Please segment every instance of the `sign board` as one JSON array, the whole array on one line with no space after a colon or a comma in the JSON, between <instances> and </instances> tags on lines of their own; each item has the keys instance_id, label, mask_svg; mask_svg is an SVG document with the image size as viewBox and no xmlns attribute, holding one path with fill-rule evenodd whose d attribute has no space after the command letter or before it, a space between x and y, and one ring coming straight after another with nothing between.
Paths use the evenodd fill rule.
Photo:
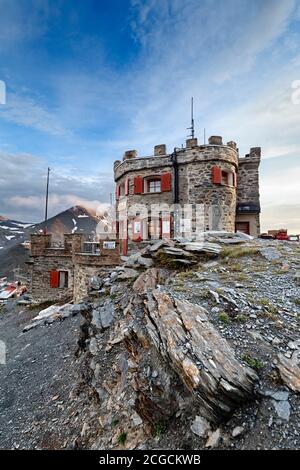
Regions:
<instances>
[{"instance_id":1,"label":"sign board","mask_svg":"<svg viewBox=\"0 0 300 470\"><path fill-rule=\"evenodd\" d=\"M103 244L103 249L109 249L111 250L116 248L116 242L114 241L104 241Z\"/></svg>"}]
</instances>

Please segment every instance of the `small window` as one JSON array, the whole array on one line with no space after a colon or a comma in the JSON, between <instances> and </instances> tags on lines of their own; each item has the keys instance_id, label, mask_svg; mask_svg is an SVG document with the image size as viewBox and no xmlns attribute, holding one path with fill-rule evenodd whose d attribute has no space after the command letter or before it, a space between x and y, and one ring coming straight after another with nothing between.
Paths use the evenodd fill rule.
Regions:
<instances>
[{"instance_id":1,"label":"small window","mask_svg":"<svg viewBox=\"0 0 300 470\"><path fill-rule=\"evenodd\" d=\"M222 184L224 185L228 185L229 183L229 175L226 171L222 171Z\"/></svg>"},{"instance_id":2,"label":"small window","mask_svg":"<svg viewBox=\"0 0 300 470\"><path fill-rule=\"evenodd\" d=\"M159 179L153 179L149 180L148 181L148 192L152 193L161 192L161 180Z\"/></svg>"},{"instance_id":3,"label":"small window","mask_svg":"<svg viewBox=\"0 0 300 470\"><path fill-rule=\"evenodd\" d=\"M59 271L59 288L68 288L68 272L66 271Z\"/></svg>"}]
</instances>

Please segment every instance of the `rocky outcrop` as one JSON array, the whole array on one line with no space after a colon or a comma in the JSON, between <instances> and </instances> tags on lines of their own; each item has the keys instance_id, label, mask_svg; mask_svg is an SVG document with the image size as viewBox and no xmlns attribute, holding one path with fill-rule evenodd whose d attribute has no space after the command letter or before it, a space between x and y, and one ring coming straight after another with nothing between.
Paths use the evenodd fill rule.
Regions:
<instances>
[{"instance_id":1,"label":"rocky outcrop","mask_svg":"<svg viewBox=\"0 0 300 470\"><path fill-rule=\"evenodd\" d=\"M254 383L258 378L251 368L243 366L235 357L234 352L210 322L206 311L201 307L188 302L172 298L168 293L160 290L155 290L148 293L148 299L146 304L147 320L147 327L151 338L162 356L168 360L169 364L177 373L181 381L199 402L201 406L202 415L211 421L218 421L230 415L237 406L253 397L253 389Z\"/></svg>"},{"instance_id":2,"label":"rocky outcrop","mask_svg":"<svg viewBox=\"0 0 300 470\"><path fill-rule=\"evenodd\" d=\"M145 441L161 426L188 410L188 414L194 411L211 423L219 422L229 417L237 407L254 396L254 387L257 377L253 370L241 364L236 358L234 352L210 322L206 311L200 306L176 299L161 286L166 279L166 273L163 269L150 268L139 276L130 287L121 280L115 279L113 300L105 295L92 303L83 314L84 322L79 346L82 353L82 369L84 377L98 398L101 428L96 446L102 448L118 445L116 436L126 430L128 437L126 447L133 448ZM121 413L122 421L116 428L114 437L109 433L104 433Z\"/></svg>"}]
</instances>

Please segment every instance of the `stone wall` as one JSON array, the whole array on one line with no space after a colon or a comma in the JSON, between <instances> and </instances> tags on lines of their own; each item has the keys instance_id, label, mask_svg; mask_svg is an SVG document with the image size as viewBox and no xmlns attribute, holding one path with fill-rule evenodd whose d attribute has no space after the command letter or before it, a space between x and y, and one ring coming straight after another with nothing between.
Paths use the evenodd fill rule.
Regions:
<instances>
[{"instance_id":1,"label":"stone wall","mask_svg":"<svg viewBox=\"0 0 300 470\"><path fill-rule=\"evenodd\" d=\"M260 152L256 149L251 149L250 154L244 158L239 159L238 185L237 192L237 203L244 203L248 204L251 203L256 205L259 207L260 203L259 186L259 174L260 156Z\"/></svg>"},{"instance_id":2,"label":"stone wall","mask_svg":"<svg viewBox=\"0 0 300 470\"><path fill-rule=\"evenodd\" d=\"M98 266L92 266L77 264L74 269L74 302L78 302L87 296L88 292L89 284L92 277L99 276L105 277L107 270Z\"/></svg>"},{"instance_id":3,"label":"stone wall","mask_svg":"<svg viewBox=\"0 0 300 470\"><path fill-rule=\"evenodd\" d=\"M235 231L236 191L235 186L213 184L212 179L212 166L219 166L222 170L236 173L238 169L238 152L233 142L223 146L221 138L216 137L211 141L219 144L197 146L197 139L188 139L186 148L177 150L179 197L179 203L182 207L186 204L203 204L205 208L205 217L203 229L215 229ZM123 162L115 161L115 180L118 185L122 185L128 179L129 189L128 196L121 197L117 203L117 212L126 204L128 208L142 203L149 209L152 204L166 204L170 207L174 202L174 167L172 162L171 155L162 155L166 150L160 145L161 153L155 148L155 156L142 158L131 157L130 159L126 157ZM134 177L139 176L143 177L158 176L167 172L172 174L172 191L157 193L134 194ZM218 227L211 225L211 206L217 206L219 210L219 222ZM195 220L192 226L195 230Z\"/></svg>"},{"instance_id":4,"label":"stone wall","mask_svg":"<svg viewBox=\"0 0 300 470\"><path fill-rule=\"evenodd\" d=\"M104 267L118 265L120 261L119 246L118 242L114 242L116 247L108 249L105 246L106 240L100 240L100 254L82 253L83 234L66 234L64 237L64 247L60 248L51 248L51 235L31 235L31 260L28 264L29 284L29 291L35 304L48 301L56 301L72 299L74 297L78 302L87 292L86 288L88 279ZM50 287L50 271L68 271L68 288L63 288Z\"/></svg>"},{"instance_id":5,"label":"stone wall","mask_svg":"<svg viewBox=\"0 0 300 470\"><path fill-rule=\"evenodd\" d=\"M72 299L73 295L73 272L74 270L71 256L36 256L33 261L29 265L29 269L30 283L29 290L34 303L41 303L45 302ZM68 271L68 288L53 288L50 284L50 271Z\"/></svg>"}]
</instances>

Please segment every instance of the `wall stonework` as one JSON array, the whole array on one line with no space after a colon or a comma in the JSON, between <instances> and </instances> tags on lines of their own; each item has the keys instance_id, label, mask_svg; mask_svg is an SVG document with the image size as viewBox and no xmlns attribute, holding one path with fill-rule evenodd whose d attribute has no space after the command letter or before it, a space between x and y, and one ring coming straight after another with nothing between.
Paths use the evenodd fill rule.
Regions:
<instances>
[{"instance_id":1,"label":"wall stonework","mask_svg":"<svg viewBox=\"0 0 300 470\"><path fill-rule=\"evenodd\" d=\"M52 235L37 235L35 234L31 236L31 258L28 264L29 292L32 296L33 302L37 304L50 301L69 301L73 299L77 301L81 300L87 293L88 280L99 272L105 270L107 266L119 265L120 259L118 242L115 242L115 248L109 249L104 248L105 239L100 241L100 254L82 253L84 234L68 234L64 235L64 244L63 248L51 247ZM50 274L53 271L68 271L68 287L51 287Z\"/></svg>"},{"instance_id":2,"label":"wall stonework","mask_svg":"<svg viewBox=\"0 0 300 470\"><path fill-rule=\"evenodd\" d=\"M29 264L29 274L30 280L29 291L35 304L51 301L70 300L73 296L73 289L74 285L73 280L73 264L71 256L42 256L34 257L34 261ZM69 284L68 288L52 288L50 285L50 271L68 271L68 280Z\"/></svg>"},{"instance_id":3,"label":"wall stonework","mask_svg":"<svg viewBox=\"0 0 300 470\"><path fill-rule=\"evenodd\" d=\"M222 230L235 231L237 205L241 204L256 203L256 209L251 214L251 233L256 236L259 232L259 178L260 148L252 148L249 155L244 158L239 158L238 150L235 142L231 141L224 145L220 136L214 136L209 139L209 145L197 145L197 139L188 139L186 148L177 149L176 154L178 169L178 190L179 194L178 201L181 206L188 204L204 204L204 230L217 228L211 226L211 206L217 206L220 214L217 229ZM122 186L128 184L128 194L121 196L117 201L117 215L126 202L127 209L139 203L145 205L148 210L152 204L164 203L170 205L174 204L174 180L175 174L173 154L163 155L166 146L161 145L155 147L154 156L140 158L136 156L122 161L116 161L114 165L114 175L116 184ZM143 178L159 176L165 173L172 173L172 191L167 192L134 194L134 178L138 176ZM212 180L212 169L215 165L220 167L222 171L237 175L237 184L214 184ZM194 220L192 226L195 230Z\"/></svg>"}]
</instances>

